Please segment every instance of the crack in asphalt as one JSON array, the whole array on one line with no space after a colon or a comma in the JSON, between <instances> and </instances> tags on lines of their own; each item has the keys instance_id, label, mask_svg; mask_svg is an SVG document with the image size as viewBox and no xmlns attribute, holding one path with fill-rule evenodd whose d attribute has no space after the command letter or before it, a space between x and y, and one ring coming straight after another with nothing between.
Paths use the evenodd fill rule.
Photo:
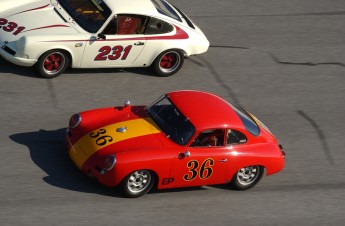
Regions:
<instances>
[{"instance_id":1,"label":"crack in asphalt","mask_svg":"<svg viewBox=\"0 0 345 226\"><path fill-rule=\"evenodd\" d=\"M190 61L196 64L201 67L206 68L214 77L217 82L224 88L235 105L240 106L241 106L240 102L238 98L230 86L229 86L224 82L222 78L218 73L213 65L202 57L199 58L203 61L203 63L190 59ZM322 146L324 152L326 156L327 160L330 165L334 165L335 163L325 136L323 132L316 122L301 110L298 110L297 113L302 116L305 120L307 120L316 131ZM345 67L345 64L339 63L320 63L316 64L312 63L297 63L285 62L279 61L279 60L275 55L270 53L271 58L276 62L282 64L296 64L301 65L314 66L322 64L334 64L339 65ZM222 48L221 46L220 46L211 46L209 47ZM250 48L244 47L239 47L242 49L248 49ZM232 46L227 46L227 48L235 48Z\"/></svg>"},{"instance_id":2,"label":"crack in asphalt","mask_svg":"<svg viewBox=\"0 0 345 226\"><path fill-rule=\"evenodd\" d=\"M222 78L218 73L213 65L209 62L201 57L200 58L203 62L204 63L197 62L199 61L191 60L191 61L196 64L205 68L213 75L215 79L220 85L222 87L225 89L232 101L232 103L238 106L241 106L240 102L236 95L230 86L229 86L224 82Z\"/></svg>"},{"instance_id":3,"label":"crack in asphalt","mask_svg":"<svg viewBox=\"0 0 345 226\"><path fill-rule=\"evenodd\" d=\"M293 65L310 66L327 65L335 65L343 67L345 67L345 65L344 63L334 62L323 62L319 63L307 62L299 62L301 63L294 62L282 61L278 59L278 57L271 53L269 53L269 55L273 61L279 64Z\"/></svg>"},{"instance_id":4,"label":"crack in asphalt","mask_svg":"<svg viewBox=\"0 0 345 226\"><path fill-rule=\"evenodd\" d=\"M320 141L323 148L323 150L330 165L334 165L335 163L329 148L329 146L327 142L327 140L323 132L319 126L314 120L301 110L298 110L297 113L302 116L305 120L307 120L316 131Z\"/></svg>"}]
</instances>

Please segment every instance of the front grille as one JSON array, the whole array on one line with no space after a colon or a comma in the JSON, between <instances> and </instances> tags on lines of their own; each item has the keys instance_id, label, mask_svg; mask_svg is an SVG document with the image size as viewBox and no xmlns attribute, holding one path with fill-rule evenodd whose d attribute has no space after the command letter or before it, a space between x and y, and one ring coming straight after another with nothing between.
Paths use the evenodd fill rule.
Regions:
<instances>
[{"instance_id":1,"label":"front grille","mask_svg":"<svg viewBox=\"0 0 345 226\"><path fill-rule=\"evenodd\" d=\"M7 46L5 45L3 45L2 48L3 50L12 55L15 56L16 52Z\"/></svg>"}]
</instances>

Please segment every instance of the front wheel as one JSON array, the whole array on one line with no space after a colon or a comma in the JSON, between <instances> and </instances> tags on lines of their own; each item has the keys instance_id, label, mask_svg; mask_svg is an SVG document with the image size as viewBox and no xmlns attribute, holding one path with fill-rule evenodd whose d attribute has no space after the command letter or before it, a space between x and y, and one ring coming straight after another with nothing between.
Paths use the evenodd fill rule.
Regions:
<instances>
[{"instance_id":1,"label":"front wheel","mask_svg":"<svg viewBox=\"0 0 345 226\"><path fill-rule=\"evenodd\" d=\"M46 52L39 58L37 64L36 62L36 67L42 77L47 78L53 78L58 76L61 74L65 71L69 64L69 58L68 54L64 51L60 50L51 50Z\"/></svg>"},{"instance_id":2,"label":"front wheel","mask_svg":"<svg viewBox=\"0 0 345 226\"><path fill-rule=\"evenodd\" d=\"M129 174L122 182L120 186L123 193L126 197L135 198L143 195L147 193L153 186L155 181L155 177L154 174L147 170L138 170Z\"/></svg>"},{"instance_id":3,"label":"front wheel","mask_svg":"<svg viewBox=\"0 0 345 226\"><path fill-rule=\"evenodd\" d=\"M253 187L254 186L262 179L264 172L264 168L260 166L256 165L252 166L244 167L237 171L237 172L233 177L233 178L231 182L232 187L236 189L237 190L246 190Z\"/></svg>"},{"instance_id":4,"label":"front wheel","mask_svg":"<svg viewBox=\"0 0 345 226\"><path fill-rule=\"evenodd\" d=\"M172 75L178 72L182 66L184 62L184 56L181 50L168 50L163 52L154 60L153 67L157 75L163 77L167 77Z\"/></svg>"}]
</instances>

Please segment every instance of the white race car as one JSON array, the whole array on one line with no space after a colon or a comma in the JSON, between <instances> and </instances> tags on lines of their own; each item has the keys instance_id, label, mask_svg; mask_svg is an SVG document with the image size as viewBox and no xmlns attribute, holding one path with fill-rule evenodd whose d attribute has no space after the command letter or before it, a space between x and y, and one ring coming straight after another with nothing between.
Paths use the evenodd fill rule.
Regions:
<instances>
[{"instance_id":1,"label":"white race car","mask_svg":"<svg viewBox=\"0 0 345 226\"><path fill-rule=\"evenodd\" d=\"M177 72L183 64L185 57L206 52L209 46L209 42L201 30L179 9L164 0L0 0L0 55L7 60L17 65L29 67L35 65L41 76L48 78L53 78L63 73L68 66L75 68L106 68L147 67L151 65L158 76L170 76Z\"/></svg>"}]
</instances>

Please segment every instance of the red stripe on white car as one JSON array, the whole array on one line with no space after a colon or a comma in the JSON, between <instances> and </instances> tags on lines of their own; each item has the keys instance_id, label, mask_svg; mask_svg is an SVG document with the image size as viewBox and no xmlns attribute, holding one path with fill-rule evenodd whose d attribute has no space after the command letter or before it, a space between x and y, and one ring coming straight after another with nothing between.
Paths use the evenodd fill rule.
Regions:
<instances>
[{"instance_id":1,"label":"red stripe on white car","mask_svg":"<svg viewBox=\"0 0 345 226\"><path fill-rule=\"evenodd\" d=\"M142 37L124 38L120 38L108 39L102 40L104 39L92 40L95 41L117 41L136 40L169 40L188 39L189 37L189 35L182 29L174 25L176 29L176 33L175 34L170 36L168 35L160 36ZM90 41L88 40L56 40L52 41L42 41L45 42L77 42Z\"/></svg>"},{"instance_id":2,"label":"red stripe on white car","mask_svg":"<svg viewBox=\"0 0 345 226\"><path fill-rule=\"evenodd\" d=\"M70 27L66 25L57 24L59 25L52 25L41 27L35 28L28 30L22 32L22 33L30 31L44 29L49 28L64 27Z\"/></svg>"},{"instance_id":3,"label":"red stripe on white car","mask_svg":"<svg viewBox=\"0 0 345 226\"><path fill-rule=\"evenodd\" d=\"M16 13L8 16L8 17L11 16L23 13L31 11L33 11L37 10L42 9L50 5L51 4L49 4L39 7L27 10Z\"/></svg>"}]
</instances>

